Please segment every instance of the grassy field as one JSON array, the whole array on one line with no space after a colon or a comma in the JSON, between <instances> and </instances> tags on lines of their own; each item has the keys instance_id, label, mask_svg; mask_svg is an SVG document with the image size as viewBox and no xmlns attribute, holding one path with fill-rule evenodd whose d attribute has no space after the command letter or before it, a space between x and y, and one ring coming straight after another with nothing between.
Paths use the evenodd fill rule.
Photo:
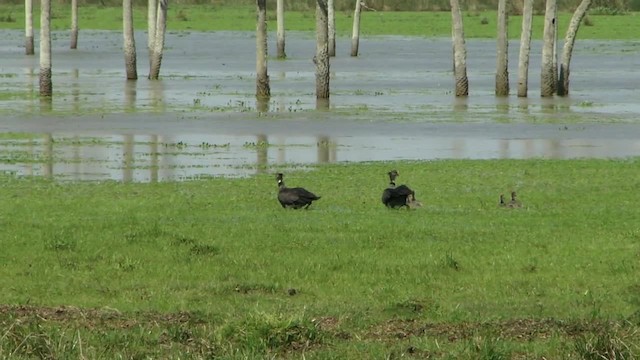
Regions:
<instances>
[{"instance_id":1,"label":"grassy field","mask_svg":"<svg viewBox=\"0 0 640 360\"><path fill-rule=\"evenodd\" d=\"M169 8L168 23L168 31L181 31L185 30L206 31L233 30L255 31L255 7L240 7L199 5L176 5ZM450 12L364 12L362 20L362 35L401 35L435 37L451 36ZM580 27L579 38L586 39L637 39L636 33L640 33L640 23L635 12L624 15L589 15L589 26ZM81 29L122 30L122 16L121 9L117 7L104 7L88 6L79 8L79 23ZM496 13L479 11L465 14L465 33L468 38L494 38L496 33L495 21ZM20 5L6 5L0 5L0 28L24 29L24 8ZM286 28L290 31L315 31L314 11L293 11L286 14ZM52 28L56 30L64 30L70 27L70 9L68 5L53 5ZM337 12L336 21L339 36L351 36L352 12ZM136 29L146 30L146 8L136 8L134 13ZM512 16L510 19L509 32L511 38L520 38L521 16ZM543 15L536 15L534 19L534 38L542 38ZM571 13L560 13L560 33L564 35ZM275 31L275 11L270 9L269 18L270 22L269 29ZM36 9L34 19L37 28L40 10Z\"/></svg>"},{"instance_id":2,"label":"grassy field","mask_svg":"<svg viewBox=\"0 0 640 360\"><path fill-rule=\"evenodd\" d=\"M1 175L0 245L0 313L0 357L89 358L303 358L312 359L380 358L523 359L599 358L596 354L628 359L640 357L640 224L640 211L635 196L640 186L640 160L532 160L407 162L321 165L307 171L286 173L288 186L304 186L323 197L307 211L283 210L276 201L276 183L272 172L249 178L156 183L63 183ZM379 199L387 181L384 174L393 167L401 172L400 182L412 186L425 207L412 211L385 210ZM523 209L497 208L498 194L518 190Z\"/></svg>"}]
</instances>

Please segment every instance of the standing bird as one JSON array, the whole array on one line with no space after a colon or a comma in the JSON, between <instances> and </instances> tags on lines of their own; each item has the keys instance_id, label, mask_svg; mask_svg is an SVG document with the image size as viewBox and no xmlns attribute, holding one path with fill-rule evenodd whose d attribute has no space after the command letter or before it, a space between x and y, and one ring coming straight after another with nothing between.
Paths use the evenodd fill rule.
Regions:
<instances>
[{"instance_id":1,"label":"standing bird","mask_svg":"<svg viewBox=\"0 0 640 360\"><path fill-rule=\"evenodd\" d=\"M516 192L512 190L511 195L511 201L506 205L509 207L514 208L518 208L522 207L522 206L521 202L517 200Z\"/></svg>"},{"instance_id":2,"label":"standing bird","mask_svg":"<svg viewBox=\"0 0 640 360\"><path fill-rule=\"evenodd\" d=\"M284 183L282 173L278 173L276 177L279 189L278 194L278 200L283 208L291 208L298 209L304 207L306 210L312 203L312 202L321 198L301 187L291 188L287 188Z\"/></svg>"},{"instance_id":3,"label":"standing bird","mask_svg":"<svg viewBox=\"0 0 640 360\"><path fill-rule=\"evenodd\" d=\"M390 184L388 188L383 191L382 198L383 204L389 208L399 208L406 206L409 208L418 207L422 205L420 202L415 199L415 192L405 185L396 186L395 181L396 177L400 174L395 170L393 170L388 173L390 180Z\"/></svg>"},{"instance_id":4,"label":"standing bird","mask_svg":"<svg viewBox=\"0 0 640 360\"><path fill-rule=\"evenodd\" d=\"M511 201L507 202L505 201L504 196L503 194L500 195L500 199L499 204L500 207L515 208L519 208L523 205L517 200L517 196L515 191L514 191L512 192L511 193Z\"/></svg>"}]
</instances>

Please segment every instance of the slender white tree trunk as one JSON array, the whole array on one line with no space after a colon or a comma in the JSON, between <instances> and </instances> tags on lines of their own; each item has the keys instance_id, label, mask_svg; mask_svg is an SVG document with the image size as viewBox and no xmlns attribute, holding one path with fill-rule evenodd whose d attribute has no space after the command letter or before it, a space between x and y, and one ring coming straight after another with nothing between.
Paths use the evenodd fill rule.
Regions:
<instances>
[{"instance_id":1,"label":"slender white tree trunk","mask_svg":"<svg viewBox=\"0 0 640 360\"><path fill-rule=\"evenodd\" d=\"M148 30L147 37L149 64L151 68L152 63L156 32L157 14L158 13L157 6L159 0L148 0L148 7L147 20Z\"/></svg>"},{"instance_id":2,"label":"slender white tree trunk","mask_svg":"<svg viewBox=\"0 0 640 360\"><path fill-rule=\"evenodd\" d=\"M284 9L284 0L277 0L277 7L276 11L277 21L277 57L283 59L281 58L286 58L285 47L285 29L284 22L285 24Z\"/></svg>"},{"instance_id":3,"label":"slender white tree trunk","mask_svg":"<svg viewBox=\"0 0 640 360\"><path fill-rule=\"evenodd\" d=\"M51 10L51 4L50 0L41 0L41 17L40 24L41 22L40 41L40 56L39 93L41 97L52 97L52 71L51 36L50 30Z\"/></svg>"},{"instance_id":4,"label":"slender white tree trunk","mask_svg":"<svg viewBox=\"0 0 640 360\"><path fill-rule=\"evenodd\" d=\"M336 44L336 36L335 13L335 7L334 0L327 0L328 20L328 52L330 57L335 56Z\"/></svg>"},{"instance_id":5,"label":"slender white tree trunk","mask_svg":"<svg viewBox=\"0 0 640 360\"><path fill-rule=\"evenodd\" d=\"M256 82L256 97L259 99L268 99L270 96L270 89L268 72L267 67L267 56L268 52L267 43L266 5L266 0L257 0L257 15L256 38L256 71L257 75Z\"/></svg>"},{"instance_id":6,"label":"slender white tree trunk","mask_svg":"<svg viewBox=\"0 0 640 360\"><path fill-rule=\"evenodd\" d=\"M524 0L522 25L519 56L518 91L518 97L527 97L528 91L528 77L530 54L532 26L533 4L533 0Z\"/></svg>"},{"instance_id":7,"label":"slender white tree trunk","mask_svg":"<svg viewBox=\"0 0 640 360\"><path fill-rule=\"evenodd\" d=\"M127 80L135 80L138 78L137 71L137 67L136 50L134 32L133 21L132 0L123 0L123 29L124 51L126 74Z\"/></svg>"},{"instance_id":8,"label":"slender white tree trunk","mask_svg":"<svg viewBox=\"0 0 640 360\"><path fill-rule=\"evenodd\" d=\"M462 16L458 0L450 0L452 17L452 30L454 53L454 67L455 89L455 94L457 97L468 96L469 87L467 74L466 61L466 48Z\"/></svg>"},{"instance_id":9,"label":"slender white tree trunk","mask_svg":"<svg viewBox=\"0 0 640 360\"><path fill-rule=\"evenodd\" d=\"M316 0L316 39L317 39L315 60L316 66L316 99L329 99L330 93L330 67L328 51L328 17L327 0Z\"/></svg>"},{"instance_id":10,"label":"slender white tree trunk","mask_svg":"<svg viewBox=\"0 0 640 360\"><path fill-rule=\"evenodd\" d=\"M362 0L356 0L355 8L354 12L353 21L352 35L351 48L351 56L354 57L358 56L359 44L360 24L361 10Z\"/></svg>"},{"instance_id":11,"label":"slender white tree trunk","mask_svg":"<svg viewBox=\"0 0 640 360\"><path fill-rule=\"evenodd\" d=\"M498 5L497 32L497 62L496 67L495 94L498 96L507 96L509 92L508 55L508 25L507 0L499 0Z\"/></svg>"},{"instance_id":12,"label":"slender white tree trunk","mask_svg":"<svg viewBox=\"0 0 640 360\"><path fill-rule=\"evenodd\" d=\"M160 69L163 55L166 26L166 20L168 8L168 0L160 0L158 10L154 45L152 53L153 57L151 61L150 73L149 74L149 79L157 80L159 77Z\"/></svg>"},{"instance_id":13,"label":"slender white tree trunk","mask_svg":"<svg viewBox=\"0 0 640 360\"><path fill-rule=\"evenodd\" d=\"M25 51L26 55L34 55L34 41L33 18L33 0L25 0Z\"/></svg>"},{"instance_id":14,"label":"slender white tree trunk","mask_svg":"<svg viewBox=\"0 0 640 360\"><path fill-rule=\"evenodd\" d=\"M541 76L541 96L546 97L553 96L555 92L557 79L554 74L556 73L553 68L555 63L554 54L556 19L556 0L546 0L545 19L544 23L542 55Z\"/></svg>"},{"instance_id":15,"label":"slender white tree trunk","mask_svg":"<svg viewBox=\"0 0 640 360\"><path fill-rule=\"evenodd\" d=\"M78 22L78 0L72 0L71 3L71 38L70 49L77 49L78 35L79 31Z\"/></svg>"},{"instance_id":16,"label":"slender white tree trunk","mask_svg":"<svg viewBox=\"0 0 640 360\"><path fill-rule=\"evenodd\" d=\"M561 61L557 93L561 96L565 96L569 94L569 84L570 64L573 47L575 43L576 36L583 18L591 5L592 0L582 0L582 1L575 11L570 21L565 37Z\"/></svg>"}]
</instances>

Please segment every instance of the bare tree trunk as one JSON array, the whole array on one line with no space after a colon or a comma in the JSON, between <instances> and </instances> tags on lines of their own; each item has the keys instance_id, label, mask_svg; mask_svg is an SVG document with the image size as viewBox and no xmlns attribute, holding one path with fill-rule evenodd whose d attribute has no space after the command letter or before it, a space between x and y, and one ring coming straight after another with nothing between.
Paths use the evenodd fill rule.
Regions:
<instances>
[{"instance_id":1,"label":"bare tree trunk","mask_svg":"<svg viewBox=\"0 0 640 360\"><path fill-rule=\"evenodd\" d=\"M284 15L284 0L277 0L277 7L276 11L277 21L277 57L281 59L286 58L285 47L285 29L284 24L285 20Z\"/></svg>"},{"instance_id":2,"label":"bare tree trunk","mask_svg":"<svg viewBox=\"0 0 640 360\"><path fill-rule=\"evenodd\" d=\"M34 55L34 41L33 18L33 0L25 0L25 51L26 55Z\"/></svg>"},{"instance_id":3,"label":"bare tree trunk","mask_svg":"<svg viewBox=\"0 0 640 360\"><path fill-rule=\"evenodd\" d=\"M532 26L533 4L534 0L524 0L522 25L520 45L519 60L518 89L518 97L527 97L528 89L528 76L530 55L531 41Z\"/></svg>"},{"instance_id":4,"label":"bare tree trunk","mask_svg":"<svg viewBox=\"0 0 640 360\"><path fill-rule=\"evenodd\" d=\"M138 78L137 71L137 63L133 21L132 0L123 0L123 28L124 48L125 64L127 80L135 80Z\"/></svg>"},{"instance_id":5,"label":"bare tree trunk","mask_svg":"<svg viewBox=\"0 0 640 360\"><path fill-rule=\"evenodd\" d=\"M569 84L570 64L572 52L576 37L578 31L583 18L591 5L592 0L582 0L582 1L572 16L565 38L561 60L559 79L557 93L561 96L565 96L569 94Z\"/></svg>"},{"instance_id":6,"label":"bare tree trunk","mask_svg":"<svg viewBox=\"0 0 640 360\"><path fill-rule=\"evenodd\" d=\"M466 65L466 46L464 36L464 32L462 16L459 4L459 0L450 0L452 16L452 27L454 50L454 66L455 88L455 92L456 96L468 96L468 90L469 86L468 81Z\"/></svg>"},{"instance_id":7,"label":"bare tree trunk","mask_svg":"<svg viewBox=\"0 0 640 360\"><path fill-rule=\"evenodd\" d=\"M163 54L166 25L166 20L169 0L160 0L159 5L156 26L155 38L153 50L153 57L151 61L151 66L149 75L149 79L158 80Z\"/></svg>"},{"instance_id":8,"label":"bare tree trunk","mask_svg":"<svg viewBox=\"0 0 640 360\"><path fill-rule=\"evenodd\" d=\"M79 30L78 25L78 0L71 0L71 38L70 49L77 49L78 35Z\"/></svg>"},{"instance_id":9,"label":"bare tree trunk","mask_svg":"<svg viewBox=\"0 0 640 360\"><path fill-rule=\"evenodd\" d=\"M147 38L148 42L148 51L149 65L151 69L152 63L155 39L157 18L157 6L158 0L148 0L148 12L147 16L148 30Z\"/></svg>"},{"instance_id":10,"label":"bare tree trunk","mask_svg":"<svg viewBox=\"0 0 640 360\"><path fill-rule=\"evenodd\" d=\"M39 84L40 88L39 93L41 97L52 97L52 71L51 36L50 28L51 12L51 4L50 0L41 0L41 17L40 24L41 22L40 41L40 65Z\"/></svg>"},{"instance_id":11,"label":"bare tree trunk","mask_svg":"<svg viewBox=\"0 0 640 360\"><path fill-rule=\"evenodd\" d=\"M328 14L328 53L330 57L334 57L336 48L336 41L335 36L336 38L335 14L335 7L334 0L327 0Z\"/></svg>"},{"instance_id":12,"label":"bare tree trunk","mask_svg":"<svg viewBox=\"0 0 640 360\"><path fill-rule=\"evenodd\" d=\"M356 0L356 2L353 19L352 39L351 44L351 56L354 57L358 56L359 43L360 25L360 21L362 0Z\"/></svg>"},{"instance_id":13,"label":"bare tree trunk","mask_svg":"<svg viewBox=\"0 0 640 360\"><path fill-rule=\"evenodd\" d=\"M259 99L268 99L270 96L269 78L267 70L267 35L266 12L266 0L257 0L257 16L256 39L256 70L257 74L256 83L256 97Z\"/></svg>"},{"instance_id":14,"label":"bare tree trunk","mask_svg":"<svg viewBox=\"0 0 640 360\"><path fill-rule=\"evenodd\" d=\"M507 4L506 0L499 0L498 5L497 32L497 57L495 87L495 94L498 96L508 96L509 94L508 54L508 21Z\"/></svg>"},{"instance_id":15,"label":"bare tree trunk","mask_svg":"<svg viewBox=\"0 0 640 360\"><path fill-rule=\"evenodd\" d=\"M316 36L317 40L315 61L316 67L316 99L328 99L330 95L330 67L328 51L328 17L327 0L316 0Z\"/></svg>"},{"instance_id":16,"label":"bare tree trunk","mask_svg":"<svg viewBox=\"0 0 640 360\"><path fill-rule=\"evenodd\" d=\"M557 78L554 76L555 72L553 68L554 64L554 50L555 34L556 12L556 0L546 0L545 18L543 36L542 60L541 77L541 96L546 97L553 96L554 92L555 94Z\"/></svg>"}]
</instances>

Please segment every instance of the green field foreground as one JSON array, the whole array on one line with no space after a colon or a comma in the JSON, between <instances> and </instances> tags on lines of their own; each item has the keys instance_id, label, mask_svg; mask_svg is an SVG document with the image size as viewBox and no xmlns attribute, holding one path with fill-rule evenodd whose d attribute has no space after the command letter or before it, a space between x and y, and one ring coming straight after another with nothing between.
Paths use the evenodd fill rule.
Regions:
<instances>
[{"instance_id":1,"label":"green field foreground","mask_svg":"<svg viewBox=\"0 0 640 360\"><path fill-rule=\"evenodd\" d=\"M0 225L0 358L246 358L339 359L372 358L529 359L602 358L632 359L640 356L640 210L636 199L640 184L640 159L617 160L466 160L323 165L284 174L287 186L303 186L323 197L306 211L285 210L278 205L275 177L271 172L246 178L154 183L70 183L2 175ZM400 171L400 182L411 186L425 206L415 210L387 210L379 200L392 167ZM524 205L521 209L498 208L498 195L515 189Z\"/></svg>"},{"instance_id":2,"label":"green field foreground","mask_svg":"<svg viewBox=\"0 0 640 360\"><path fill-rule=\"evenodd\" d=\"M255 31L255 7L247 6L177 5L172 4L169 9L168 18L168 31L219 31L223 30L246 31ZM362 14L362 35L393 35L439 37L451 37L451 16L449 12L399 12L367 11ZM635 40L640 32L640 23L636 12L623 15L590 14L588 22L579 31L578 39L626 39ZM118 7L102 7L93 5L79 7L79 25L82 34L82 29L105 30L122 30L122 10ZM464 20L466 38L496 38L496 13L491 11L466 12ZM285 18L287 31L315 31L315 12L311 11L288 11ZM24 29L24 7L20 5L0 5L0 28L17 29ZM69 29L71 12L68 4L56 4L52 5L52 29L57 30ZM351 36L352 12L339 11L335 13L337 31L340 36ZM134 12L135 29L146 30L146 17L147 11L145 7L135 7ZM510 16L509 32L510 38L520 38L521 16ZM543 15L535 15L533 22L533 39L542 38L543 22ZM559 13L559 30L562 38L568 25L572 13ZM269 31L275 31L275 9L268 9ZM39 27L39 9L35 8L34 13L35 26Z\"/></svg>"}]
</instances>

